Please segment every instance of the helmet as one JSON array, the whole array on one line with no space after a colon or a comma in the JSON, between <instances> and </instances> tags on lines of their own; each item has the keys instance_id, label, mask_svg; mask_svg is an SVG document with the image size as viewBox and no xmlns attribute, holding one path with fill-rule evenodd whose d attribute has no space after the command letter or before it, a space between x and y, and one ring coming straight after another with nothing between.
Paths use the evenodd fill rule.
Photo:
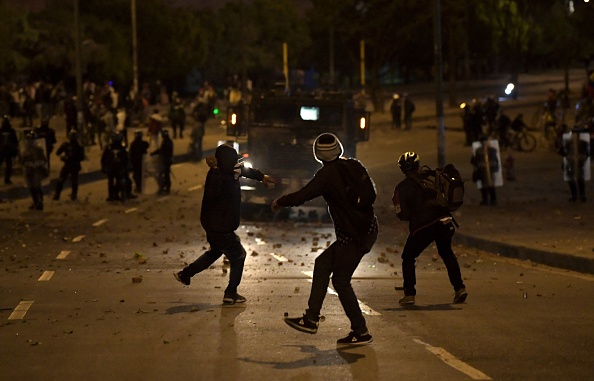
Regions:
<instances>
[{"instance_id":1,"label":"helmet","mask_svg":"<svg viewBox=\"0 0 594 381\"><path fill-rule=\"evenodd\" d=\"M418 155L414 152L410 151L411 152L406 152L400 156L399 161L398 159L398 164L402 172L405 174L414 170L418 169L420 165L420 160Z\"/></svg>"},{"instance_id":2,"label":"helmet","mask_svg":"<svg viewBox=\"0 0 594 381\"><path fill-rule=\"evenodd\" d=\"M24 131L25 138L28 140L33 140L37 138L36 134L34 130L29 129Z\"/></svg>"},{"instance_id":3,"label":"helmet","mask_svg":"<svg viewBox=\"0 0 594 381\"><path fill-rule=\"evenodd\" d=\"M144 133L140 130L136 130L134 133L135 137L138 138L142 138L143 134Z\"/></svg>"},{"instance_id":4,"label":"helmet","mask_svg":"<svg viewBox=\"0 0 594 381\"><path fill-rule=\"evenodd\" d=\"M167 129L163 129L161 132L162 136L165 137L169 137L169 131Z\"/></svg>"},{"instance_id":5,"label":"helmet","mask_svg":"<svg viewBox=\"0 0 594 381\"><path fill-rule=\"evenodd\" d=\"M71 130L68 134L69 140L74 140L78 139L78 135L76 130L72 129L74 130Z\"/></svg>"},{"instance_id":6,"label":"helmet","mask_svg":"<svg viewBox=\"0 0 594 381\"><path fill-rule=\"evenodd\" d=\"M10 117L8 115L4 115L2 119L2 127L11 127Z\"/></svg>"},{"instance_id":7,"label":"helmet","mask_svg":"<svg viewBox=\"0 0 594 381\"><path fill-rule=\"evenodd\" d=\"M111 136L111 142L115 144L121 144L123 140L123 136L119 133L113 133Z\"/></svg>"}]
</instances>

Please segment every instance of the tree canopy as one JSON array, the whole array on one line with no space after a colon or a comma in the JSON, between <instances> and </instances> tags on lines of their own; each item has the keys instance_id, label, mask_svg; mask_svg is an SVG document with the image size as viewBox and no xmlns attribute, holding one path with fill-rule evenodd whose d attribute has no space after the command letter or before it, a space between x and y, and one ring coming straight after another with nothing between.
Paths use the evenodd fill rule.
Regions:
<instances>
[{"instance_id":1,"label":"tree canopy","mask_svg":"<svg viewBox=\"0 0 594 381\"><path fill-rule=\"evenodd\" d=\"M374 94L386 86L400 82L431 80L434 75L434 0L312 0L305 13L293 0L236 0L215 9L176 8L167 0L137 0L138 67L140 82L160 80L173 88L182 88L190 75L197 75L222 87L233 75L253 79L255 84L267 85L275 73L282 71L282 44L288 43L290 70L314 70L321 85L357 88L360 84L359 43L365 42L366 85ZM506 72L512 78L523 71L554 67L567 67L594 53L594 32L590 25L594 11L594 6L575 0L575 12L570 14L566 0L441 0L442 37L446 76L453 80L464 80ZM54 82L74 76L75 62L74 8L72 0L52 0L42 11L34 12L14 8L0 0L0 33L10 37L0 40L0 74L3 82L48 80ZM97 82L110 81L127 87L132 81L132 29L130 0L80 0L80 21L83 77Z\"/></svg>"}]
</instances>

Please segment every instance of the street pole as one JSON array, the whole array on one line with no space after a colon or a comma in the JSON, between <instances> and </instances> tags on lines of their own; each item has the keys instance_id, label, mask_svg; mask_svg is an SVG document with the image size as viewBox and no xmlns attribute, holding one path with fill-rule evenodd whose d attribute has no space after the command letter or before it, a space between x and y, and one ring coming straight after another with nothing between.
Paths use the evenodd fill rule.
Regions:
<instances>
[{"instance_id":1,"label":"street pole","mask_svg":"<svg viewBox=\"0 0 594 381\"><path fill-rule=\"evenodd\" d=\"M436 100L437 145L438 149L437 155L439 168L445 166L445 131L444 120L443 97L443 68L442 47L441 24L441 17L440 0L435 0L434 31L434 48L435 70Z\"/></svg>"},{"instance_id":2,"label":"street pole","mask_svg":"<svg viewBox=\"0 0 594 381\"><path fill-rule=\"evenodd\" d=\"M84 127L82 85L82 68L81 43L80 20L80 15L79 0L74 0L74 11L75 33L75 58L76 98L77 120L77 130L82 133Z\"/></svg>"},{"instance_id":3,"label":"street pole","mask_svg":"<svg viewBox=\"0 0 594 381\"><path fill-rule=\"evenodd\" d=\"M131 0L131 13L132 33L132 37L133 71L133 90L135 97L138 92L138 85L139 87L138 78L138 68L137 45L137 36L136 13L136 0Z\"/></svg>"},{"instance_id":4,"label":"street pole","mask_svg":"<svg viewBox=\"0 0 594 381\"><path fill-rule=\"evenodd\" d=\"M289 81L288 60L288 46L286 42L283 42L283 71L285 79L285 94L289 94Z\"/></svg>"},{"instance_id":5,"label":"street pole","mask_svg":"<svg viewBox=\"0 0 594 381\"><path fill-rule=\"evenodd\" d=\"M360 82L363 90L364 91L366 78L365 77L365 44L364 40L361 40L360 43Z\"/></svg>"}]
</instances>

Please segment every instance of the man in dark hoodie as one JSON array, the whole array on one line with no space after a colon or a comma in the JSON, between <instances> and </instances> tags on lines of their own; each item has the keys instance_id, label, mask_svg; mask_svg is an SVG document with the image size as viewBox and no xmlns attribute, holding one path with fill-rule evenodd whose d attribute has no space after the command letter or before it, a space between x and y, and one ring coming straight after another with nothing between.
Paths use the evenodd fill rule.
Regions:
<instances>
[{"instance_id":1,"label":"man in dark hoodie","mask_svg":"<svg viewBox=\"0 0 594 381\"><path fill-rule=\"evenodd\" d=\"M378 224L372 205L361 209L352 203L347 192L342 173L353 169L349 164L357 165L360 172L364 172L368 176L365 167L357 160L341 158L343 151L342 144L334 134L324 133L316 138L313 147L314 158L323 165L303 188L293 193L285 195L273 201L272 210L277 212L282 207L297 206L320 196L326 201L330 215L334 223L336 240L316 258L314 268L311 291L306 312L302 317L285 317L285 323L299 331L312 334L317 333L322 305L332 276L332 282L345 312L351 323L351 332L344 338L338 339L337 344L366 344L372 341L356 296L351 284L352 276L364 255L370 251L377 238L378 232Z\"/></svg>"},{"instance_id":2,"label":"man in dark hoodie","mask_svg":"<svg viewBox=\"0 0 594 381\"><path fill-rule=\"evenodd\" d=\"M246 254L240 240L235 231L239 226L240 216L241 193L239 178L241 176L257 180L271 186L275 181L269 176L256 169L246 167L239 163L237 151L225 143L216 149L215 158L207 158L207 164L211 167L206 178L200 218L202 226L206 232L207 238L210 248L195 261L181 271L174 274L175 278L184 285L190 285L191 278L196 274L208 268L224 254L230 262L230 271L229 282L224 294L223 305L229 305L246 302L246 298L236 292L241 281Z\"/></svg>"}]
</instances>

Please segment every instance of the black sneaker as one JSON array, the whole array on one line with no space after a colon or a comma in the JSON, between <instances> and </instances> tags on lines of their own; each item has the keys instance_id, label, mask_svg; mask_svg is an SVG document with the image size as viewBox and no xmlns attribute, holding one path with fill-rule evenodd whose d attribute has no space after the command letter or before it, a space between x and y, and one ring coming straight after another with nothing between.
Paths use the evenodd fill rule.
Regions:
<instances>
[{"instance_id":1,"label":"black sneaker","mask_svg":"<svg viewBox=\"0 0 594 381\"><path fill-rule=\"evenodd\" d=\"M347 337L337 340L337 344L358 345L364 345L372 342L373 341L372 337L368 332L365 334L361 335L357 335L355 332L351 331Z\"/></svg>"},{"instance_id":2,"label":"black sneaker","mask_svg":"<svg viewBox=\"0 0 594 381\"><path fill-rule=\"evenodd\" d=\"M319 322L315 322L308 319L305 316L292 318L286 317L284 319L285 323L291 327L301 332L312 334L317 333Z\"/></svg>"},{"instance_id":3,"label":"black sneaker","mask_svg":"<svg viewBox=\"0 0 594 381\"><path fill-rule=\"evenodd\" d=\"M453 302L455 304L464 303L468 296L468 294L465 288L461 288L455 292Z\"/></svg>"},{"instance_id":4,"label":"black sneaker","mask_svg":"<svg viewBox=\"0 0 594 381\"><path fill-rule=\"evenodd\" d=\"M223 305L233 305L237 303L244 303L248 300L244 297L237 293L233 294L227 295L225 295L223 301Z\"/></svg>"},{"instance_id":5,"label":"black sneaker","mask_svg":"<svg viewBox=\"0 0 594 381\"><path fill-rule=\"evenodd\" d=\"M174 274L175 279L179 281L181 283L187 286L189 286L191 282L191 277L184 275L182 271L175 273Z\"/></svg>"}]
</instances>

